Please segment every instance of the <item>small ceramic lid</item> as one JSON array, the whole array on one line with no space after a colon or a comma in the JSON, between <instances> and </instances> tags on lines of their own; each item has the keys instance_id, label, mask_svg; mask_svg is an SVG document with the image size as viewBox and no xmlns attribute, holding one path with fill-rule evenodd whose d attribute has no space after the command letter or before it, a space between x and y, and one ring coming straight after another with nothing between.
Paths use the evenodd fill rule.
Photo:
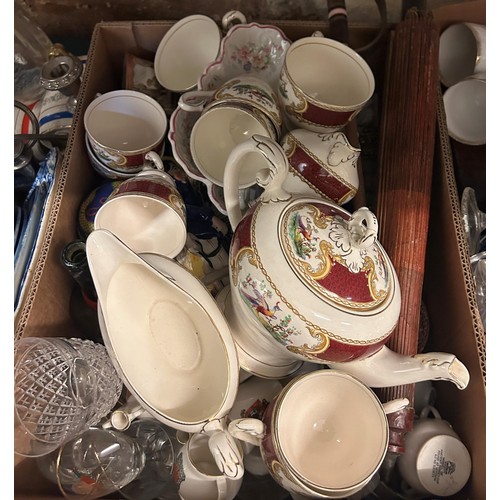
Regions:
<instances>
[{"instance_id":1,"label":"small ceramic lid","mask_svg":"<svg viewBox=\"0 0 500 500\"><path fill-rule=\"evenodd\" d=\"M134 253L107 230L94 230L87 239L87 255L99 298L99 320L104 341L111 358L124 383L136 399L157 419L179 430L199 433L208 422L225 417L233 405L239 383L239 366L235 346L228 326L217 304L206 288L187 270L172 259L152 254L144 254L143 258Z\"/></svg>"},{"instance_id":2,"label":"small ceramic lid","mask_svg":"<svg viewBox=\"0 0 500 500\"><path fill-rule=\"evenodd\" d=\"M345 211L334 205L317 202L304 202L300 200L289 205L282 215L282 222L280 226L280 243L288 263L300 280L321 299L337 308L358 314L379 312L387 306L394 292L394 277L388 257L376 239L369 245L358 243L356 224L351 227Z\"/></svg>"},{"instance_id":3,"label":"small ceramic lid","mask_svg":"<svg viewBox=\"0 0 500 500\"><path fill-rule=\"evenodd\" d=\"M423 445L418 455L416 464L418 477L422 485L429 493L439 496L450 496L456 494L464 487L468 480L471 472L471 460L469 452L465 446L460 440L453 436L445 435L439 435L431 438Z\"/></svg>"}]
</instances>

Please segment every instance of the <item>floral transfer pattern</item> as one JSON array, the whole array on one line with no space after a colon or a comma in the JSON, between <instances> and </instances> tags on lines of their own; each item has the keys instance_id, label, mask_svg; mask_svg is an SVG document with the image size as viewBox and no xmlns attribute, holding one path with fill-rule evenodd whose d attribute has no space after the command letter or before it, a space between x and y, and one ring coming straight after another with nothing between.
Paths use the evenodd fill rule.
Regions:
<instances>
[{"instance_id":1,"label":"floral transfer pattern","mask_svg":"<svg viewBox=\"0 0 500 500\"><path fill-rule=\"evenodd\" d=\"M239 292L240 296L247 306L249 306L259 321L266 329L280 344L285 345L292 344L295 342L290 338L301 334L291 323L293 317L288 313L283 313L279 300L275 300L276 298L271 290L266 287L265 281L258 281L252 278L249 272L244 280L240 281L239 286Z\"/></svg>"},{"instance_id":2,"label":"floral transfer pattern","mask_svg":"<svg viewBox=\"0 0 500 500\"><path fill-rule=\"evenodd\" d=\"M176 458L175 461L173 469L173 478L178 487L179 487L181 483L185 480L185 475L183 461L183 453L179 453Z\"/></svg>"},{"instance_id":3,"label":"floral transfer pattern","mask_svg":"<svg viewBox=\"0 0 500 500\"><path fill-rule=\"evenodd\" d=\"M258 71L265 71L273 63L277 56L280 57L283 50L282 46L267 45L261 46L249 40L248 44L238 47L231 51L230 56L231 60L241 66L245 72Z\"/></svg>"}]
</instances>

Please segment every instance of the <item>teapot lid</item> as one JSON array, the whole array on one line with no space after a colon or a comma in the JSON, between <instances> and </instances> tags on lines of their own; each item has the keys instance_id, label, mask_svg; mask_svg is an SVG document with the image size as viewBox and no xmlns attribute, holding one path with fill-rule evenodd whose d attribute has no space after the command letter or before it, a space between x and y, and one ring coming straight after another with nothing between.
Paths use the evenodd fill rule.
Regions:
<instances>
[{"instance_id":1,"label":"teapot lid","mask_svg":"<svg viewBox=\"0 0 500 500\"><path fill-rule=\"evenodd\" d=\"M208 422L224 417L230 410L236 396L239 379L239 365L235 345L226 321L215 300L199 280L174 260L155 254L135 254L109 231L95 230L87 238L87 255L99 298L99 321L105 345L112 360L125 385L146 410L159 420L176 429L191 432L200 432Z\"/></svg>"},{"instance_id":2,"label":"teapot lid","mask_svg":"<svg viewBox=\"0 0 500 500\"><path fill-rule=\"evenodd\" d=\"M352 215L338 205L310 200L299 199L294 203L289 204L281 215L279 240L283 252L289 265L297 276L308 288L324 301L347 312L358 314L373 314L374 310L378 312L389 304L394 293L394 278L392 265L384 250L376 239L377 224L373 214L366 209L360 209Z\"/></svg>"}]
</instances>

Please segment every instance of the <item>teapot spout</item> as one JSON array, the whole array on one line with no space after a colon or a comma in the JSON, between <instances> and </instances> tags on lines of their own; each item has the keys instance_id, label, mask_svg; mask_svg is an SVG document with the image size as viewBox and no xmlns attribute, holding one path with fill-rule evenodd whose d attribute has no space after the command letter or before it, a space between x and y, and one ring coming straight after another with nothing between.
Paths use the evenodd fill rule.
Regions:
<instances>
[{"instance_id":1,"label":"teapot spout","mask_svg":"<svg viewBox=\"0 0 500 500\"><path fill-rule=\"evenodd\" d=\"M461 390L465 389L468 385L470 378L469 372L463 363L454 355L441 352L431 352L410 356L397 353L384 346L380 350L367 358L345 362L327 363L330 368L346 372L358 378L368 386L377 388L404 385L429 380L445 380L453 383Z\"/></svg>"}]
</instances>

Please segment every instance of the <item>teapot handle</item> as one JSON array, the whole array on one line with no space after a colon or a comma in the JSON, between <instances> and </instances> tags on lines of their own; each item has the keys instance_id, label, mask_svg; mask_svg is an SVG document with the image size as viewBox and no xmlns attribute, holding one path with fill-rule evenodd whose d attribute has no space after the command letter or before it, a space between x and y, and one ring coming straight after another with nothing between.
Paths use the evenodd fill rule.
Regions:
<instances>
[{"instance_id":1,"label":"teapot handle","mask_svg":"<svg viewBox=\"0 0 500 500\"><path fill-rule=\"evenodd\" d=\"M256 183L265 189L258 201L272 202L285 201L291 198L291 194L284 190L282 186L288 174L288 160L282 148L278 143L267 137L256 134L249 139L236 146L231 152L226 162L223 181L224 198L230 224L234 231L242 216L239 200L239 187L238 180L244 157L251 154L259 153L261 157L254 160L262 163L262 168L256 173Z\"/></svg>"}]
</instances>

